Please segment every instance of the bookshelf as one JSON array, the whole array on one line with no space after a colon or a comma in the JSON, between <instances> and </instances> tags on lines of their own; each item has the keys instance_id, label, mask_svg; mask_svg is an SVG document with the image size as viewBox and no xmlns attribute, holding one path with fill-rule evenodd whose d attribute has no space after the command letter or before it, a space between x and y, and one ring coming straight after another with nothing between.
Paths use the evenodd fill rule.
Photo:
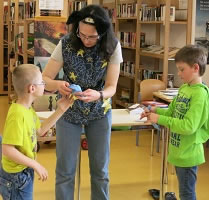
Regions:
<instances>
[{"instance_id":1,"label":"bookshelf","mask_svg":"<svg viewBox=\"0 0 209 200\"><path fill-rule=\"evenodd\" d=\"M10 7L7 5L10 5L10 0L2 0L0 4L0 11L1 9L0 16L0 30L1 28L0 35L0 58L1 56L0 63L0 95L7 95L8 93L8 75L7 77L9 67L8 60L8 55L10 51L11 32L8 30L11 30L11 24L9 23L10 19L10 14L9 16L10 11Z\"/></svg>"},{"instance_id":2,"label":"bookshelf","mask_svg":"<svg viewBox=\"0 0 209 200\"><path fill-rule=\"evenodd\" d=\"M33 63L34 53L34 24L36 9L36 3L38 3L34 0L26 0L24 1L25 7L24 14L25 12L24 21L24 48L23 46L24 52L24 63Z\"/></svg>"},{"instance_id":3,"label":"bookshelf","mask_svg":"<svg viewBox=\"0 0 209 200\"><path fill-rule=\"evenodd\" d=\"M11 49L14 49L15 56L14 57L14 66L18 66L19 64L26 63L34 63L34 58L35 54L34 49L34 38L35 22L39 21L43 21L48 22L48 21L59 22L66 22L68 13L68 0L64 0L64 6L63 4L64 9L62 12L58 12L59 16L52 16L41 16L42 12L39 8L39 0L11 0L12 2L9 7L11 11L10 23L14 30L11 36ZM14 95L11 78L11 71L8 71L8 94L9 104L14 99Z\"/></svg>"},{"instance_id":4,"label":"bookshelf","mask_svg":"<svg viewBox=\"0 0 209 200\"><path fill-rule=\"evenodd\" d=\"M9 25L8 40L10 41L8 47L8 70L7 74L8 80L8 89L7 87L8 98L9 104L13 100L15 95L14 94L12 84L11 75L13 67L26 62L27 58L25 53L25 49L24 47L27 35L25 32L25 3L24 1L16 0L9 0L8 3L8 13L10 13L9 18ZM14 58L10 64L10 57L11 53L14 54Z\"/></svg>"},{"instance_id":5,"label":"bookshelf","mask_svg":"<svg viewBox=\"0 0 209 200\"><path fill-rule=\"evenodd\" d=\"M151 0L132 0L124 1L116 0L116 33L121 43L124 62L121 66L121 71L114 103L115 106L124 107L127 103L136 102L138 101L139 93L140 91L139 84L142 79L142 73L145 71L152 71L155 76L160 73L163 81L167 84L168 80L168 73L169 63L172 58L175 57L176 52L183 46L191 43L192 25L192 10L193 0L184 0L180 2L179 0L159 0L155 1ZM185 39L186 42L180 46L171 46L171 41L179 38L171 38L171 29L174 26L186 26ZM175 19L175 10L180 11L182 2L184 2L183 9L186 13L186 19L180 20L178 14L178 20ZM124 97L123 95L125 90L130 90L128 97L124 102Z\"/></svg>"},{"instance_id":6,"label":"bookshelf","mask_svg":"<svg viewBox=\"0 0 209 200\"><path fill-rule=\"evenodd\" d=\"M107 12L111 20L114 32L116 32L115 27L116 29L115 25L116 19L116 12L115 1L109 2L111 1L99 0L99 5L103 7Z\"/></svg>"}]
</instances>

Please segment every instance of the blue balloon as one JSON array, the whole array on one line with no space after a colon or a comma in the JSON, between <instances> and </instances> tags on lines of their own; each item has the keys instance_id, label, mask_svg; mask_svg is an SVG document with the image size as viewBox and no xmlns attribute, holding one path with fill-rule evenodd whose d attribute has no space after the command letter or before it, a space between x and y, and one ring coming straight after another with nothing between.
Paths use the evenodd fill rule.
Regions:
<instances>
[{"instance_id":1,"label":"blue balloon","mask_svg":"<svg viewBox=\"0 0 209 200\"><path fill-rule=\"evenodd\" d=\"M78 92L82 92L82 90L80 86L75 84L72 84L68 87L73 90L72 91L73 94Z\"/></svg>"}]
</instances>

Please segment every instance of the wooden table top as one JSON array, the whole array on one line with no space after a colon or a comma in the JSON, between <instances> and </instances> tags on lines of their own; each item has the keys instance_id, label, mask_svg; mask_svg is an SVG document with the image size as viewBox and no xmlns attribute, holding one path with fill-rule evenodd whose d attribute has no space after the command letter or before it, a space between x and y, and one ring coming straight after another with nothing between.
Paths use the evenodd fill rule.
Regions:
<instances>
[{"instance_id":1,"label":"wooden table top","mask_svg":"<svg viewBox=\"0 0 209 200\"><path fill-rule=\"evenodd\" d=\"M157 92L153 92L153 96L163 100L169 103L171 103L173 99L173 96L168 96L159 91Z\"/></svg>"},{"instance_id":2,"label":"wooden table top","mask_svg":"<svg viewBox=\"0 0 209 200\"><path fill-rule=\"evenodd\" d=\"M112 126L134 126L147 125L151 125L151 123L142 121L138 121L136 120L140 118L134 115L130 115L126 109L112 109ZM44 119L49 117L53 112L54 111L46 111L44 112L37 112L37 115L41 118L39 119Z\"/></svg>"}]
</instances>

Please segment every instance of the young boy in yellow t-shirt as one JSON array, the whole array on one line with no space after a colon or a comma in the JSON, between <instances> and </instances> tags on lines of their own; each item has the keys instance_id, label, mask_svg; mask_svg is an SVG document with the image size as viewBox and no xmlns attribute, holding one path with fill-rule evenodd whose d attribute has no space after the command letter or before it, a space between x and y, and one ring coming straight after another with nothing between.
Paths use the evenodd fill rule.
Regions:
<instances>
[{"instance_id":1,"label":"young boy in yellow t-shirt","mask_svg":"<svg viewBox=\"0 0 209 200\"><path fill-rule=\"evenodd\" d=\"M40 180L44 181L47 180L48 174L46 169L36 161L37 141L37 134L43 136L45 132L55 124L55 123L69 107L73 102L73 98L65 97L61 98L57 103L58 108L56 110L52 115L41 124L37 115L31 106L34 100L38 97L43 95L45 84L42 79L42 75L37 66L29 64L23 64L14 69L12 76L13 85L18 97L17 101L10 106L7 116L3 133L2 146L2 167L0 170L0 193L4 199L33 200L33 190L34 170L38 175Z\"/></svg>"}]
</instances>

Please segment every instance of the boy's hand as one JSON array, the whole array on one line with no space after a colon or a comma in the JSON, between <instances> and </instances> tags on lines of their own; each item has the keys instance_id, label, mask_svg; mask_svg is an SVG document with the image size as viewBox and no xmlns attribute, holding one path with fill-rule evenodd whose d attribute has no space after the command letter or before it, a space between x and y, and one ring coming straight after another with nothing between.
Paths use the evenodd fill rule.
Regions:
<instances>
[{"instance_id":1,"label":"boy's hand","mask_svg":"<svg viewBox=\"0 0 209 200\"><path fill-rule=\"evenodd\" d=\"M150 109L150 112L155 113L156 113L156 109L157 107L156 106L152 106Z\"/></svg>"},{"instance_id":2,"label":"boy's hand","mask_svg":"<svg viewBox=\"0 0 209 200\"><path fill-rule=\"evenodd\" d=\"M74 101L73 95L69 95L71 96L62 96L62 98L57 101L57 105L59 109L60 109L64 112L71 106L73 105Z\"/></svg>"},{"instance_id":3,"label":"boy's hand","mask_svg":"<svg viewBox=\"0 0 209 200\"><path fill-rule=\"evenodd\" d=\"M152 123L157 123L159 118L159 115L154 113L150 113L148 116L148 120Z\"/></svg>"},{"instance_id":4,"label":"boy's hand","mask_svg":"<svg viewBox=\"0 0 209 200\"><path fill-rule=\"evenodd\" d=\"M148 117L148 116L150 113L148 109L146 110L149 112L146 112L146 111L142 113L140 119L143 119L144 117Z\"/></svg>"},{"instance_id":5,"label":"boy's hand","mask_svg":"<svg viewBox=\"0 0 209 200\"><path fill-rule=\"evenodd\" d=\"M143 108L144 110L144 111L141 115L140 119L145 118L143 117L148 117L148 115L149 115L151 111L150 110L152 109L148 109L147 107Z\"/></svg>"},{"instance_id":6,"label":"boy's hand","mask_svg":"<svg viewBox=\"0 0 209 200\"><path fill-rule=\"evenodd\" d=\"M34 168L35 172L38 174L39 178L37 179L44 181L46 181L48 177L48 171L41 165L37 162L36 163L36 164Z\"/></svg>"}]
</instances>

